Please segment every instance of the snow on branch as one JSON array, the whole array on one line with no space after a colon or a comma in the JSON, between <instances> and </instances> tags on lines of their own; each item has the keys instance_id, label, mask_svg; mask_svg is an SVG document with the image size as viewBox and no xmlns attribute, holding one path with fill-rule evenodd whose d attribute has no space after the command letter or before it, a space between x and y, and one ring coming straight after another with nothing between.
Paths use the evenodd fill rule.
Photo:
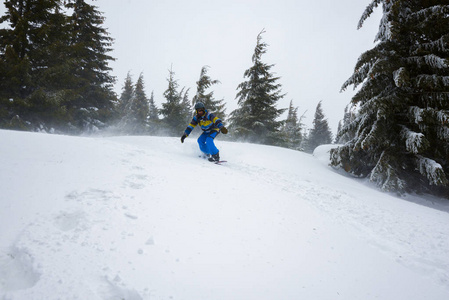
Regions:
<instances>
[{"instance_id":1,"label":"snow on branch","mask_svg":"<svg viewBox=\"0 0 449 300\"><path fill-rule=\"evenodd\" d=\"M358 24L357 29L360 29L363 25L364 21L369 18L372 13L373 13L374 9L375 8L380 4L381 0L373 0L372 3L367 6Z\"/></svg>"},{"instance_id":2,"label":"snow on branch","mask_svg":"<svg viewBox=\"0 0 449 300\"><path fill-rule=\"evenodd\" d=\"M435 161L429 158L421 157L423 156L418 156L417 160L417 164L419 169L419 172L429 180L429 184L432 185L436 185L445 186L449 183L446 177L443 169L441 165Z\"/></svg>"},{"instance_id":3,"label":"snow on branch","mask_svg":"<svg viewBox=\"0 0 449 300\"><path fill-rule=\"evenodd\" d=\"M441 76L434 74L430 75L426 74L421 74L416 77L415 82L415 86L419 88L424 89L431 90L440 89L444 87L449 87L449 76Z\"/></svg>"},{"instance_id":4,"label":"snow on branch","mask_svg":"<svg viewBox=\"0 0 449 300\"><path fill-rule=\"evenodd\" d=\"M397 70L393 72L393 78L396 85L398 87L406 86L409 80L409 76L407 70L403 67L402 67Z\"/></svg>"},{"instance_id":5,"label":"snow on branch","mask_svg":"<svg viewBox=\"0 0 449 300\"><path fill-rule=\"evenodd\" d=\"M449 124L449 112L447 111L439 110L437 111L436 112L436 119L438 122L439 123L443 125L444 123L447 127Z\"/></svg>"},{"instance_id":6,"label":"snow on branch","mask_svg":"<svg viewBox=\"0 0 449 300\"><path fill-rule=\"evenodd\" d=\"M408 111L409 113L408 115L411 120L414 124L417 124L423 121L422 115L424 111L425 110L417 106L410 106Z\"/></svg>"},{"instance_id":7,"label":"snow on branch","mask_svg":"<svg viewBox=\"0 0 449 300\"><path fill-rule=\"evenodd\" d=\"M390 22L388 22L388 15L386 14L385 13L381 19L381 20L378 33L376 35L374 40L375 42L380 41L392 40L392 26Z\"/></svg>"},{"instance_id":8,"label":"snow on branch","mask_svg":"<svg viewBox=\"0 0 449 300\"><path fill-rule=\"evenodd\" d=\"M437 56L433 54L429 54L422 57L418 57L416 56L407 58L408 63L414 63L418 65L419 66L425 66L425 65L429 66L433 68L442 69L449 67L449 66L446 59Z\"/></svg>"},{"instance_id":9,"label":"snow on branch","mask_svg":"<svg viewBox=\"0 0 449 300\"><path fill-rule=\"evenodd\" d=\"M406 185L405 181L398 177L398 175L395 170L391 163L393 161L391 157L384 151L381 155L375 166L370 173L370 178L369 176L370 181L376 183L382 190L387 191L394 191L392 190L400 191L404 190Z\"/></svg>"},{"instance_id":10,"label":"snow on branch","mask_svg":"<svg viewBox=\"0 0 449 300\"><path fill-rule=\"evenodd\" d=\"M449 128L446 126L442 127L440 127L438 133L437 131L438 136L442 141L449 142Z\"/></svg>"},{"instance_id":11,"label":"snow on branch","mask_svg":"<svg viewBox=\"0 0 449 300\"><path fill-rule=\"evenodd\" d=\"M403 129L401 131L401 137L405 140L406 150L414 154L417 154L423 151L428 148L430 144L423 133L418 133L410 130L404 126L403 125Z\"/></svg>"},{"instance_id":12,"label":"snow on branch","mask_svg":"<svg viewBox=\"0 0 449 300\"><path fill-rule=\"evenodd\" d=\"M446 59L441 58L433 54L428 55L424 56L425 63L430 66L435 68L442 69L448 67L448 65Z\"/></svg>"},{"instance_id":13,"label":"snow on branch","mask_svg":"<svg viewBox=\"0 0 449 300\"><path fill-rule=\"evenodd\" d=\"M445 34L437 40L428 42L426 43L420 43L414 46L414 50L412 51L412 55L417 55L424 50L430 52L444 52L448 50L449 38L449 34Z\"/></svg>"},{"instance_id":14,"label":"snow on branch","mask_svg":"<svg viewBox=\"0 0 449 300\"><path fill-rule=\"evenodd\" d=\"M434 6L428 7L420 10L414 13L409 14L407 17L408 21L416 23L431 19L436 19L441 16L447 16L449 13L449 9L448 5L436 5Z\"/></svg>"},{"instance_id":15,"label":"snow on branch","mask_svg":"<svg viewBox=\"0 0 449 300\"><path fill-rule=\"evenodd\" d=\"M377 144L379 137L378 128L378 120L376 120L372 126L370 131L363 140L362 139L360 146L361 144L362 149L366 150Z\"/></svg>"}]
</instances>

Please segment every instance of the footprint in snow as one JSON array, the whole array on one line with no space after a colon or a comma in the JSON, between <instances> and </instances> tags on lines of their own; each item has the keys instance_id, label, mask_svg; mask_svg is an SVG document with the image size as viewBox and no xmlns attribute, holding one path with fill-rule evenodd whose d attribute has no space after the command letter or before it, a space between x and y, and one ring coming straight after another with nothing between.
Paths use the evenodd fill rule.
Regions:
<instances>
[{"instance_id":1,"label":"footprint in snow","mask_svg":"<svg viewBox=\"0 0 449 300\"><path fill-rule=\"evenodd\" d=\"M73 212L62 212L55 217L55 221L54 222L57 228L58 228L63 231L69 231L80 227L80 225L85 224L86 224L86 216L84 212L82 211L77 211ZM79 228L82 229L86 229L84 228Z\"/></svg>"},{"instance_id":2,"label":"footprint in snow","mask_svg":"<svg viewBox=\"0 0 449 300\"><path fill-rule=\"evenodd\" d=\"M134 189L142 189L146 187L146 182L148 181L149 177L148 175L140 174L133 174L129 176L128 176L125 181L124 183L124 187L128 187Z\"/></svg>"},{"instance_id":3,"label":"footprint in snow","mask_svg":"<svg viewBox=\"0 0 449 300\"><path fill-rule=\"evenodd\" d=\"M14 291L27 289L33 287L40 280L41 274L34 266L34 259L32 255L28 253L26 249L22 248L18 248L14 246L9 250L5 256L0 256L0 290L9 291Z\"/></svg>"}]
</instances>

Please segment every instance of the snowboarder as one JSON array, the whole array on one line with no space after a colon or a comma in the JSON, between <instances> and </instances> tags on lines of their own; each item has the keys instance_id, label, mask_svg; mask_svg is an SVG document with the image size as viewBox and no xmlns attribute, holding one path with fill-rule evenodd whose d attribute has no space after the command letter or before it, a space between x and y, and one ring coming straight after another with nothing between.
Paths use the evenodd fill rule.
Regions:
<instances>
[{"instance_id":1,"label":"snowboarder","mask_svg":"<svg viewBox=\"0 0 449 300\"><path fill-rule=\"evenodd\" d=\"M220 119L213 114L207 111L203 103L197 102L194 107L196 112L181 138L181 142L183 143L185 139L198 124L199 124L203 132L198 139L199 149L207 156L209 161L214 162L220 161L219 152L217 148L214 143L214 139L220 132L224 134L228 134L228 131Z\"/></svg>"}]
</instances>

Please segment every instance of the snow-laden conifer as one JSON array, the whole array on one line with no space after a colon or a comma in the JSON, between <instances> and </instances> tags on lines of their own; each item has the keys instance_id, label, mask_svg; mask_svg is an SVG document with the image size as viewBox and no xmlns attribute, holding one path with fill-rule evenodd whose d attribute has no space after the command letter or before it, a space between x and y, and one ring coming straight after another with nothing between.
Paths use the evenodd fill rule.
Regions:
<instances>
[{"instance_id":1,"label":"snow-laden conifer","mask_svg":"<svg viewBox=\"0 0 449 300\"><path fill-rule=\"evenodd\" d=\"M188 95L188 91L186 91L183 96L184 89L178 92L179 85L175 77L175 73L171 68L169 71L169 77L167 78L168 84L167 90L163 93L166 102L162 103L162 107L159 112L163 115L161 131L162 130L167 134L171 136L176 136L181 135L186 126L188 121L191 116L191 110L189 101L187 99Z\"/></svg>"},{"instance_id":2,"label":"snow-laden conifer","mask_svg":"<svg viewBox=\"0 0 449 300\"><path fill-rule=\"evenodd\" d=\"M261 58L266 52L267 44L262 41L262 34L266 31L261 31L257 37L257 43L252 58L253 66L244 72L244 76L248 80L239 84L237 96L238 100L238 108L230 113L231 131L233 137L239 140L246 140L252 142L273 145L278 145L282 144L282 136L281 131L283 122L277 119L286 109L276 109L277 102L285 96L281 91L281 85L278 83L279 77L275 77L271 70L274 65L269 65L263 62Z\"/></svg>"},{"instance_id":3,"label":"snow-laden conifer","mask_svg":"<svg viewBox=\"0 0 449 300\"><path fill-rule=\"evenodd\" d=\"M289 107L287 117L284 123L282 131L285 141L283 146L291 149L298 150L304 150L301 148L301 144L303 141L303 129L304 125L302 122L302 116L298 119L298 107L293 107L293 101L291 101Z\"/></svg>"},{"instance_id":4,"label":"snow-laden conifer","mask_svg":"<svg viewBox=\"0 0 449 300\"><path fill-rule=\"evenodd\" d=\"M225 116L225 104L223 99L217 101L214 97L214 91L207 92L208 89L215 85L220 83L220 81L211 79L208 73L209 66L203 66L200 73L200 77L197 82L197 91L195 95L192 100L192 105L198 102L202 102L205 106L208 111L214 113L218 117L224 120Z\"/></svg>"},{"instance_id":5,"label":"snow-laden conifer","mask_svg":"<svg viewBox=\"0 0 449 300\"><path fill-rule=\"evenodd\" d=\"M383 11L375 46L361 55L356 63L354 74L342 85L342 91L351 85L360 88L352 100L352 105L358 108L356 117L341 128L341 134L351 134L352 138L343 146L331 152L332 164L341 167L357 176L366 176L384 190L393 191L419 191L442 192L448 197L449 153L449 9L448 1L420 1L374 0L368 6L360 19L359 28L375 8L382 3Z\"/></svg>"},{"instance_id":6,"label":"snow-laden conifer","mask_svg":"<svg viewBox=\"0 0 449 300\"><path fill-rule=\"evenodd\" d=\"M313 127L310 131L307 141L307 146L306 148L308 152L312 152L317 147L324 144L330 144L332 141L332 134L326 118L325 117L322 107L322 101L319 101L318 105L317 105L313 122Z\"/></svg>"}]
</instances>

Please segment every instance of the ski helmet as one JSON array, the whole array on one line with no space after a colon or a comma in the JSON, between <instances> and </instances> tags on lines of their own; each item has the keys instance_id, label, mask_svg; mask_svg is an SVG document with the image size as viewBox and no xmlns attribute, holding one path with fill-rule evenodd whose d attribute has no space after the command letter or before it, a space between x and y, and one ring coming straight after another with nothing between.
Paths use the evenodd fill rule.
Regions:
<instances>
[{"instance_id":1,"label":"ski helmet","mask_svg":"<svg viewBox=\"0 0 449 300\"><path fill-rule=\"evenodd\" d=\"M196 111L203 109L201 110L205 110L205 107L203 103L201 102L197 102L194 107Z\"/></svg>"}]
</instances>

